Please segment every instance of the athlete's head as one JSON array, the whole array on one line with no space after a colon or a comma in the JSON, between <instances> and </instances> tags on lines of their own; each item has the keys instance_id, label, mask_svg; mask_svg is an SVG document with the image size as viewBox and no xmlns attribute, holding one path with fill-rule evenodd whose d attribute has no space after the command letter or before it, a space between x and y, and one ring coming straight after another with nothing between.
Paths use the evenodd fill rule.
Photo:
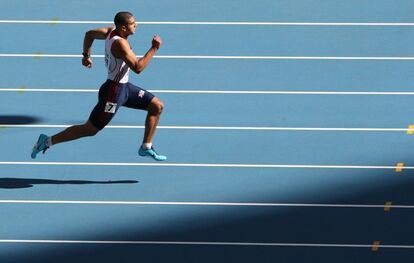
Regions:
<instances>
[{"instance_id":1,"label":"athlete's head","mask_svg":"<svg viewBox=\"0 0 414 263\"><path fill-rule=\"evenodd\" d=\"M136 26L136 22L134 17L132 13L124 11L122 12L118 12L115 16L114 21L116 28L119 32L121 32L127 36L135 33Z\"/></svg>"}]
</instances>

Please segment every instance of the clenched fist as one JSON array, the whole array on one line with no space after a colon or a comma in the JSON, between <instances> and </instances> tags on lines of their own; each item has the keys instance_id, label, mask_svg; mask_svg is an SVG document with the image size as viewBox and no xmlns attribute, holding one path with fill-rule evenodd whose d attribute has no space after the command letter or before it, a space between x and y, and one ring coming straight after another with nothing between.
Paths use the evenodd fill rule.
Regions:
<instances>
[{"instance_id":1,"label":"clenched fist","mask_svg":"<svg viewBox=\"0 0 414 263\"><path fill-rule=\"evenodd\" d=\"M92 66L92 61L90 57L84 57L83 56L82 61L83 66L88 67L86 68L91 68Z\"/></svg>"},{"instance_id":2,"label":"clenched fist","mask_svg":"<svg viewBox=\"0 0 414 263\"><path fill-rule=\"evenodd\" d=\"M162 44L162 39L159 37L161 36L155 35L152 40L152 47L157 48L155 49L159 49L161 44Z\"/></svg>"}]
</instances>

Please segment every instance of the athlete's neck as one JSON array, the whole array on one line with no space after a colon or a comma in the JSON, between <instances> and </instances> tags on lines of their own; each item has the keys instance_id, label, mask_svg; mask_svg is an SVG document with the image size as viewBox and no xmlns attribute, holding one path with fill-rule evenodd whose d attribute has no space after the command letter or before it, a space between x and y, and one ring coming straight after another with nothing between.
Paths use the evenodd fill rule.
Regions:
<instances>
[{"instance_id":1,"label":"athlete's neck","mask_svg":"<svg viewBox=\"0 0 414 263\"><path fill-rule=\"evenodd\" d=\"M117 28L114 30L114 31L116 35L122 38L127 39L129 35L126 33Z\"/></svg>"}]
</instances>

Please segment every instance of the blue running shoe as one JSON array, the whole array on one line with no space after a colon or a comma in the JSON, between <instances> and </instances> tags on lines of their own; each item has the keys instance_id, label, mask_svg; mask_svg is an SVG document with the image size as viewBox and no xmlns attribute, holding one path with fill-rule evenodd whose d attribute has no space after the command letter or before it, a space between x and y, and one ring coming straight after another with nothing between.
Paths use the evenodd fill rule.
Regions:
<instances>
[{"instance_id":1,"label":"blue running shoe","mask_svg":"<svg viewBox=\"0 0 414 263\"><path fill-rule=\"evenodd\" d=\"M154 160L159 161L164 161L168 158L166 156L160 155L157 154L153 147L150 149L143 149L141 146L139 150L139 155L142 156L149 156L153 158Z\"/></svg>"},{"instance_id":2,"label":"blue running shoe","mask_svg":"<svg viewBox=\"0 0 414 263\"><path fill-rule=\"evenodd\" d=\"M46 141L48 138L48 136L44 134L41 134L38 139L38 140L35 145L34 145L32 150L31 157L33 159L35 159L37 154L42 151L44 155L45 152L49 147L46 146Z\"/></svg>"}]
</instances>

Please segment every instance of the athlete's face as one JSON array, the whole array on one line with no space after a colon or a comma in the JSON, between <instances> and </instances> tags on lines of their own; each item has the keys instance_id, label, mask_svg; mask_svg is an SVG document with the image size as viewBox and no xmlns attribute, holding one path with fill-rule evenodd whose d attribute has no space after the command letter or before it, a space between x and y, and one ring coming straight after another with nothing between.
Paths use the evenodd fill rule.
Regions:
<instances>
[{"instance_id":1,"label":"athlete's face","mask_svg":"<svg viewBox=\"0 0 414 263\"><path fill-rule=\"evenodd\" d=\"M128 35L131 35L135 33L136 29L137 26L136 21L134 17L131 17L128 22L128 24L124 27L126 27L126 31Z\"/></svg>"}]
</instances>

